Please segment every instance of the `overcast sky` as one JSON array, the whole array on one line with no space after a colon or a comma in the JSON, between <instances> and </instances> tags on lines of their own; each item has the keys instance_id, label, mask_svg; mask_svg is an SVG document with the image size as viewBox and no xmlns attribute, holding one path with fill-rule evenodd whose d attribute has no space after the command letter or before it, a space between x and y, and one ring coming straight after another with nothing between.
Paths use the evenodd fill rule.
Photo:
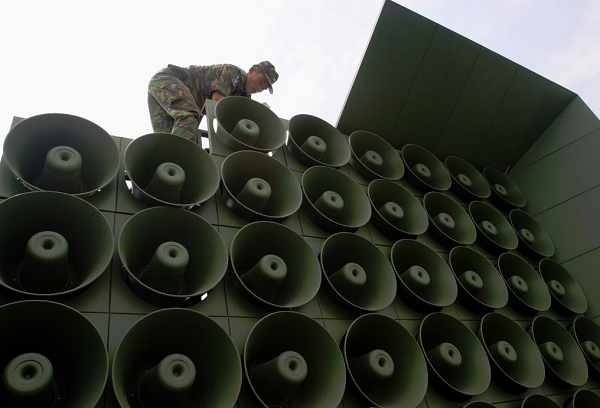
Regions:
<instances>
[{"instance_id":1,"label":"overcast sky","mask_svg":"<svg viewBox=\"0 0 600 408\"><path fill-rule=\"evenodd\" d=\"M81 116L96 123L113 135L135 138L152 132L147 109L147 82L155 72L170 63L182 66L221 63L232 63L245 69L262 60L270 60L281 74L273 95L264 92L253 99L267 102L278 116L288 119L297 114L314 114L335 126L384 0L293 0L269 1L199 0L174 2L113 0L93 1L20 1L2 2L0 32L2 59L0 70L3 83L0 101L0 143L8 130L13 116L29 117L38 114L58 112ZM400 4L502 55L579 94L596 113L600 112L600 0L397 0Z\"/></svg>"}]
</instances>

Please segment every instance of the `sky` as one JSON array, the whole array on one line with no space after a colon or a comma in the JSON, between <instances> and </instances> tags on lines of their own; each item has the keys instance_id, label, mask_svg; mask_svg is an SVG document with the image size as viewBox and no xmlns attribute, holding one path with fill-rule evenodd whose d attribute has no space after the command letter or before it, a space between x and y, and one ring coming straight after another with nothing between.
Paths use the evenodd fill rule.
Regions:
<instances>
[{"instance_id":1,"label":"sky","mask_svg":"<svg viewBox=\"0 0 600 408\"><path fill-rule=\"evenodd\" d=\"M236 0L154 1L106 0L99 2L57 0L51 1L3 1L0 10L3 20L0 25L1 75L3 82L0 104L0 148L14 116L27 117L47 113L67 113L91 120L112 135L134 139L152 132L147 106L147 83L153 74L170 63L181 66L231 63L246 70L262 60L272 61L280 75L272 96L266 91L252 97L259 102L267 102L279 117L289 119L298 114L312 114L335 126L381 10L383 0ZM593 0L395 0L400 4L446 27L579 94L596 114L600 114L600 2Z\"/></svg>"}]
</instances>

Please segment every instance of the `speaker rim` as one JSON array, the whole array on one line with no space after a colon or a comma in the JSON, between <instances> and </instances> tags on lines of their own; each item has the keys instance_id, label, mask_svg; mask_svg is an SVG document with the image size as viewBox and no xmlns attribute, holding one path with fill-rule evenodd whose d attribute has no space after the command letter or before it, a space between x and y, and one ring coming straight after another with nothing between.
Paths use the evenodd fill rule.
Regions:
<instances>
[{"instance_id":1,"label":"speaker rim","mask_svg":"<svg viewBox=\"0 0 600 408\"><path fill-rule=\"evenodd\" d=\"M491 191L490 200L500 209L508 212L516 208L523 208L526 204L526 198L521 190L514 181L511 180L507 175L492 167L485 167L482 174L490 186ZM496 177L502 178L503 182L508 183L509 187L518 195L514 200L509 200L497 193L492 187L493 179Z\"/></svg>"},{"instance_id":2,"label":"speaker rim","mask_svg":"<svg viewBox=\"0 0 600 408\"><path fill-rule=\"evenodd\" d=\"M411 186L424 193L432 191L446 191L450 188L452 181L450 174L440 159L428 150L421 146L416 144L407 144L402 147L401 156L405 164L407 170L404 175ZM406 157L406 153L412 153L411 150L425 155L436 165L436 169L444 172L444 175L447 175L439 186L435 186L420 179L412 170L412 168Z\"/></svg>"},{"instance_id":3,"label":"speaker rim","mask_svg":"<svg viewBox=\"0 0 600 408\"><path fill-rule=\"evenodd\" d=\"M535 402L534 400L540 400L546 403L548 402L553 405L550 407L546 407L542 406L541 408L562 408L558 404L551 399L545 395L539 394L533 394L526 397L521 404L520 408L536 408L540 407L539 402Z\"/></svg>"},{"instance_id":4,"label":"speaker rim","mask_svg":"<svg viewBox=\"0 0 600 408\"><path fill-rule=\"evenodd\" d=\"M517 249L529 258L536 261L545 258L552 258L555 254L555 248L553 240L544 227L530 215L524 211L519 209L512 209L509 214L509 220L515 231L519 229L517 225L520 221L518 218L523 218L533 225L541 232L542 237L551 248L549 251L540 251L535 249L517 234L519 242Z\"/></svg>"},{"instance_id":5,"label":"speaker rim","mask_svg":"<svg viewBox=\"0 0 600 408\"><path fill-rule=\"evenodd\" d=\"M469 245L475 242L478 234L475 225L468 212L464 210L460 204L450 197L440 192L432 191L423 196L423 206L426 210L429 221L428 233L439 243L445 247L450 249L462 245ZM461 217L467 224L466 226L468 234L472 236L462 240L455 239L444 232L436 225L428 209L427 202L437 198L436 197L448 203L460 213Z\"/></svg>"},{"instance_id":6,"label":"speaker rim","mask_svg":"<svg viewBox=\"0 0 600 408\"><path fill-rule=\"evenodd\" d=\"M482 201L474 201L469 204L469 214L477 230L477 237L476 239L483 248L495 255L499 255L504 252L514 250L518 247L519 241L513 226L496 208ZM491 211L495 214L497 219L501 219L502 227L509 232L512 243L508 245L501 245L487 235L480 227L476 219L475 212L478 211L476 207L486 208L487 211Z\"/></svg>"},{"instance_id":7,"label":"speaker rim","mask_svg":"<svg viewBox=\"0 0 600 408\"><path fill-rule=\"evenodd\" d=\"M491 194L491 190L487 181L479 171L475 167L465 160L457 156L450 155L445 158L444 164L452 179L451 187L450 188L459 198L468 203L477 200L489 198ZM470 170L471 178L475 178L474 182L482 185L485 191L483 194L479 194L463 186L462 183L458 182L457 177L452 170L457 166L462 166L465 168Z\"/></svg>"},{"instance_id":8,"label":"speaker rim","mask_svg":"<svg viewBox=\"0 0 600 408\"><path fill-rule=\"evenodd\" d=\"M600 326L596 324L593 320L585 316L579 316L574 319L569 331L579 346L582 350L581 342L586 340L580 340L580 326L584 324L593 330L600 341ZM589 358L584 351L583 353L588 367L589 374L595 378L600 380L600 368L595 365Z\"/></svg>"},{"instance_id":9,"label":"speaker rim","mask_svg":"<svg viewBox=\"0 0 600 408\"><path fill-rule=\"evenodd\" d=\"M552 308L563 315L570 316L574 314L581 314L586 312L588 307L587 298L583 289L579 283L564 267L554 260L548 258L544 258L538 262L538 272L546 283L547 282L546 278L549 273L548 268L543 265L551 265L556 271L560 270L563 275L562 279L565 279L568 283L578 293L573 295L576 297L583 300L580 305L571 306L567 305L551 291L549 291L552 298Z\"/></svg>"},{"instance_id":10,"label":"speaker rim","mask_svg":"<svg viewBox=\"0 0 600 408\"><path fill-rule=\"evenodd\" d=\"M403 177L405 170L404 164L400 155L396 149L388 142L377 134L364 130L356 130L350 134L348 142L351 150L351 156L349 160L350 165L362 176L371 181L376 179L397 180L401 179ZM356 151L356 147L357 139L361 137L368 137L373 139L380 149L385 150L386 155L385 159L391 159L391 164L396 166L391 175L388 175L372 170L368 167L360 160L359 155L360 153Z\"/></svg>"}]
</instances>

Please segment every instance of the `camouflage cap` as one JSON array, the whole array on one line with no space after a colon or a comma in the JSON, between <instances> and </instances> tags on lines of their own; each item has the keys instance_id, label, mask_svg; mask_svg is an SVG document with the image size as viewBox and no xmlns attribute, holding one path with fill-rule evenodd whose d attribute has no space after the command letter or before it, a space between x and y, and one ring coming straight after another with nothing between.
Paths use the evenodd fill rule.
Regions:
<instances>
[{"instance_id":1,"label":"camouflage cap","mask_svg":"<svg viewBox=\"0 0 600 408\"><path fill-rule=\"evenodd\" d=\"M268 61L264 61L255 65L260 68L263 73L269 84L268 88L270 93L273 94L273 90L272 86L277 80L279 76L273 65Z\"/></svg>"}]
</instances>

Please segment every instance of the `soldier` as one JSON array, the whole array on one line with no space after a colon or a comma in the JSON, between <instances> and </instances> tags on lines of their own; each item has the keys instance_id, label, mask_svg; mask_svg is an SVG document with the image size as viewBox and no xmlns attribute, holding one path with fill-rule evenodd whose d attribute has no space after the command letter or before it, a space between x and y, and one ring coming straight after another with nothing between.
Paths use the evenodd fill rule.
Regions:
<instances>
[{"instance_id":1,"label":"soldier","mask_svg":"<svg viewBox=\"0 0 600 408\"><path fill-rule=\"evenodd\" d=\"M231 95L238 95L248 97L255 93L261 92L266 89L273 93L272 84L278 80L278 74L273 65L268 61L263 61L251 67L248 73L236 66L228 64L221 64L206 66L198 66L194 65L184 68L171 65L161 70L150 79L148 90L148 102L151 120L154 132L170 133L184 137L198 143L197 129L202 118L202 110L207 99L218 100Z\"/></svg>"}]
</instances>

